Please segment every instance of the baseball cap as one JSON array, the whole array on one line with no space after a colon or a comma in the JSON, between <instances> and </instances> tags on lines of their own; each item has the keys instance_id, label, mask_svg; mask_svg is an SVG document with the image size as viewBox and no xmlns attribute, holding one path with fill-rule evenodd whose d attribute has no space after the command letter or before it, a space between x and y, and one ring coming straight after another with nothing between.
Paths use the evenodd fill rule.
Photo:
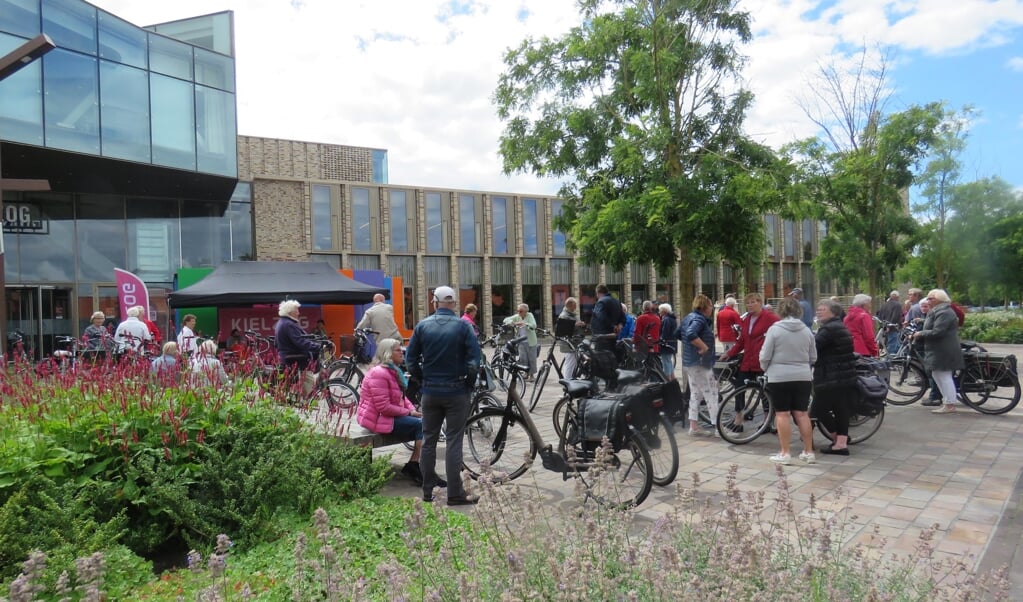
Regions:
<instances>
[{"instance_id":1,"label":"baseball cap","mask_svg":"<svg viewBox=\"0 0 1023 602\"><path fill-rule=\"evenodd\" d=\"M456 301L456 295L454 290L447 286L440 286L435 289L434 294L434 300L438 302L452 302Z\"/></svg>"},{"instance_id":2,"label":"baseball cap","mask_svg":"<svg viewBox=\"0 0 1023 602\"><path fill-rule=\"evenodd\" d=\"M803 289L797 287L792 289L789 294L790 296L797 295L802 295L803 293Z\"/></svg>"}]
</instances>

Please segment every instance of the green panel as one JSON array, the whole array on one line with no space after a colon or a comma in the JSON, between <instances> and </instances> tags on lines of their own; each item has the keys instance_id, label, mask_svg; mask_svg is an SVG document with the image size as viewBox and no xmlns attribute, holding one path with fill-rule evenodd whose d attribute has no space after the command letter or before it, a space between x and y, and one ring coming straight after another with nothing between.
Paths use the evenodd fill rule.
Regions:
<instances>
[{"instance_id":1,"label":"green panel","mask_svg":"<svg viewBox=\"0 0 1023 602\"><path fill-rule=\"evenodd\" d=\"M218 326L218 310L214 307L207 308L187 308L176 311L175 325L180 325L182 316L186 314L194 314L197 318L196 332L197 336L216 338ZM178 290L183 289L200 281L213 271L213 268L182 268L177 271Z\"/></svg>"}]
</instances>

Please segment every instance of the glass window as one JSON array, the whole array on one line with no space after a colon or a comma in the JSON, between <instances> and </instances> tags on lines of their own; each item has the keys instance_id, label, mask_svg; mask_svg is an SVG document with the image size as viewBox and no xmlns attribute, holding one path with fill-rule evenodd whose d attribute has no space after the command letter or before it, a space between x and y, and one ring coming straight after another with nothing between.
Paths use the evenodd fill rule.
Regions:
<instances>
[{"instance_id":1,"label":"glass window","mask_svg":"<svg viewBox=\"0 0 1023 602\"><path fill-rule=\"evenodd\" d=\"M202 86L195 86L196 138L197 167L200 172L217 174L233 177L237 176L237 146L235 106L235 97L230 93Z\"/></svg>"},{"instance_id":2,"label":"glass window","mask_svg":"<svg viewBox=\"0 0 1023 602\"><path fill-rule=\"evenodd\" d=\"M459 198L460 243L461 253L479 253L479 225L476 219L476 199L474 195L462 194Z\"/></svg>"},{"instance_id":3,"label":"glass window","mask_svg":"<svg viewBox=\"0 0 1023 602\"><path fill-rule=\"evenodd\" d=\"M52 193L25 193L20 200L6 200L4 206L6 219L4 226L6 246L6 276L8 283L15 282L73 282L75 277L74 229L73 208L70 196Z\"/></svg>"},{"instance_id":4,"label":"glass window","mask_svg":"<svg viewBox=\"0 0 1023 602\"><path fill-rule=\"evenodd\" d=\"M97 12L96 8L84 2L76 0L44 0L42 4L43 32L49 35L60 48L77 51L95 56L97 52Z\"/></svg>"},{"instance_id":5,"label":"glass window","mask_svg":"<svg viewBox=\"0 0 1023 602\"><path fill-rule=\"evenodd\" d=\"M196 170L194 104L193 84L153 73L150 77L151 95L152 160L154 164L191 170Z\"/></svg>"},{"instance_id":6,"label":"glass window","mask_svg":"<svg viewBox=\"0 0 1023 602\"><path fill-rule=\"evenodd\" d=\"M524 255L537 255L539 251L537 220L537 209L538 203L536 199L522 199L523 233Z\"/></svg>"},{"instance_id":7,"label":"glass window","mask_svg":"<svg viewBox=\"0 0 1023 602\"><path fill-rule=\"evenodd\" d=\"M552 232L553 246L552 255L567 255L567 243L566 234L559 229L554 228ZM555 199L552 203L552 215L555 220L561 215L563 207L563 201Z\"/></svg>"},{"instance_id":8,"label":"glass window","mask_svg":"<svg viewBox=\"0 0 1023 602\"><path fill-rule=\"evenodd\" d=\"M775 246L776 242L776 219L774 215L765 215L765 222L766 252L767 257L772 258L776 257L776 250Z\"/></svg>"},{"instance_id":9,"label":"glass window","mask_svg":"<svg viewBox=\"0 0 1023 602\"><path fill-rule=\"evenodd\" d=\"M151 159L150 138L149 89L148 72L103 60L100 64L100 110L102 121L102 152L104 156L149 163Z\"/></svg>"},{"instance_id":10,"label":"glass window","mask_svg":"<svg viewBox=\"0 0 1023 602\"><path fill-rule=\"evenodd\" d=\"M412 256L393 256L388 258L388 272L392 278L400 280L400 288L403 301L404 313L402 327L410 330L415 326L415 315L416 309L414 286L416 279L416 258Z\"/></svg>"},{"instance_id":11,"label":"glass window","mask_svg":"<svg viewBox=\"0 0 1023 602\"><path fill-rule=\"evenodd\" d=\"M39 0L0 0L0 15L4 16L0 24L0 28L7 32L28 38L33 37L39 33L40 17Z\"/></svg>"},{"instance_id":12,"label":"glass window","mask_svg":"<svg viewBox=\"0 0 1023 602\"><path fill-rule=\"evenodd\" d=\"M369 190L365 188L352 188L353 237L353 249L357 251L369 251L373 250L373 240L370 215L370 197Z\"/></svg>"},{"instance_id":13,"label":"glass window","mask_svg":"<svg viewBox=\"0 0 1023 602\"><path fill-rule=\"evenodd\" d=\"M351 269L356 270L380 270L380 259L379 255L352 255L348 258ZM391 258L393 267L395 258ZM414 261L414 257L410 258Z\"/></svg>"},{"instance_id":14,"label":"glass window","mask_svg":"<svg viewBox=\"0 0 1023 602\"><path fill-rule=\"evenodd\" d=\"M125 226L125 211L123 197L111 195L80 195L77 205L77 220L78 274L79 280L99 282L112 281L114 276L113 268L126 268L127 236Z\"/></svg>"},{"instance_id":15,"label":"glass window","mask_svg":"<svg viewBox=\"0 0 1023 602\"><path fill-rule=\"evenodd\" d=\"M42 77L42 62L36 60L0 82L0 136L5 140L43 146L43 100L42 89L39 83ZM5 55L24 43L24 39L0 33L0 55ZM9 8L0 1L0 9L5 11Z\"/></svg>"},{"instance_id":16,"label":"glass window","mask_svg":"<svg viewBox=\"0 0 1023 602\"><path fill-rule=\"evenodd\" d=\"M145 32L131 24L106 12L99 11L99 56L103 59L144 69L147 68L147 37Z\"/></svg>"},{"instance_id":17,"label":"glass window","mask_svg":"<svg viewBox=\"0 0 1023 602\"><path fill-rule=\"evenodd\" d=\"M146 29L159 33L171 38L182 41L226 55L233 55L233 28L232 13L223 12L182 19L146 27Z\"/></svg>"},{"instance_id":18,"label":"glass window","mask_svg":"<svg viewBox=\"0 0 1023 602\"><path fill-rule=\"evenodd\" d=\"M186 200L182 203L181 236L181 249L182 267L213 267L220 263L223 240L227 235L220 226L222 222L221 218L226 210L226 203Z\"/></svg>"},{"instance_id":19,"label":"glass window","mask_svg":"<svg viewBox=\"0 0 1023 602\"><path fill-rule=\"evenodd\" d=\"M802 240L803 260L808 261L813 259L813 222L807 218L802 221Z\"/></svg>"},{"instance_id":20,"label":"glass window","mask_svg":"<svg viewBox=\"0 0 1023 602\"><path fill-rule=\"evenodd\" d=\"M393 190L389 191L390 207L391 250L395 252L406 252L410 251L409 238L407 196L405 191L401 190Z\"/></svg>"},{"instance_id":21,"label":"glass window","mask_svg":"<svg viewBox=\"0 0 1023 602\"><path fill-rule=\"evenodd\" d=\"M149 42L149 61L151 70L181 79L192 81L193 77L193 61L192 46L181 42L150 33L148 34Z\"/></svg>"},{"instance_id":22,"label":"glass window","mask_svg":"<svg viewBox=\"0 0 1023 602\"><path fill-rule=\"evenodd\" d=\"M375 149L372 152L373 174L373 182L380 184L388 184L388 170L387 151Z\"/></svg>"},{"instance_id":23,"label":"glass window","mask_svg":"<svg viewBox=\"0 0 1023 602\"><path fill-rule=\"evenodd\" d=\"M491 258L491 313L492 323L499 325L507 317L514 313L513 301L514 263L511 258Z\"/></svg>"},{"instance_id":24,"label":"glass window","mask_svg":"<svg viewBox=\"0 0 1023 602\"><path fill-rule=\"evenodd\" d=\"M783 244L785 259L789 260L794 259L794 248L795 244L794 227L794 222L791 220L783 220Z\"/></svg>"},{"instance_id":25,"label":"glass window","mask_svg":"<svg viewBox=\"0 0 1023 602\"><path fill-rule=\"evenodd\" d=\"M442 197L441 193L435 192L426 192L426 227L427 251L433 253L439 253L444 251L444 230L442 216Z\"/></svg>"},{"instance_id":26,"label":"glass window","mask_svg":"<svg viewBox=\"0 0 1023 602\"><path fill-rule=\"evenodd\" d=\"M494 197L490 200L492 204L493 252L497 254L508 254L508 232L507 209L507 199L504 197Z\"/></svg>"},{"instance_id":27,"label":"glass window","mask_svg":"<svg viewBox=\"0 0 1023 602\"><path fill-rule=\"evenodd\" d=\"M334 246L332 232L333 228L331 188L327 185L314 185L312 187L311 201L312 207L312 227L313 249L319 251L332 250Z\"/></svg>"},{"instance_id":28,"label":"glass window","mask_svg":"<svg viewBox=\"0 0 1023 602\"><path fill-rule=\"evenodd\" d=\"M97 59L58 49L50 52L44 58L44 79L45 101L44 106L46 146L96 155L100 154L98 84L98 72Z\"/></svg>"},{"instance_id":29,"label":"glass window","mask_svg":"<svg viewBox=\"0 0 1023 602\"><path fill-rule=\"evenodd\" d=\"M170 282L180 265L179 234L179 202L175 199L129 198L126 205L128 240L128 269L147 282Z\"/></svg>"},{"instance_id":30,"label":"glass window","mask_svg":"<svg viewBox=\"0 0 1023 602\"><path fill-rule=\"evenodd\" d=\"M251 184L247 182L238 182L230 201L229 216L231 227L231 260L253 260L253 222L251 196Z\"/></svg>"},{"instance_id":31,"label":"glass window","mask_svg":"<svg viewBox=\"0 0 1023 602\"><path fill-rule=\"evenodd\" d=\"M234 61L229 57L200 48L194 48L195 66L195 79L196 83L216 88L230 92L234 92L235 77L234 66Z\"/></svg>"}]
</instances>

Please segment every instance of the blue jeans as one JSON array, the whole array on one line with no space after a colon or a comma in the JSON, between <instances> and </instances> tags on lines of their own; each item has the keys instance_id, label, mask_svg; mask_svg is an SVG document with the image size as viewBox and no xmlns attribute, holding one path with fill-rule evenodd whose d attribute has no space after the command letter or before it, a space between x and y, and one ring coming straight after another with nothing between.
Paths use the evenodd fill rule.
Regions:
<instances>
[{"instance_id":1,"label":"blue jeans","mask_svg":"<svg viewBox=\"0 0 1023 602\"><path fill-rule=\"evenodd\" d=\"M673 352L665 353L661 352L660 355L662 365L662 369L665 375L669 380L674 378L675 370L675 355Z\"/></svg>"},{"instance_id":2,"label":"blue jeans","mask_svg":"<svg viewBox=\"0 0 1023 602\"><path fill-rule=\"evenodd\" d=\"M463 394L442 396L423 393L421 406L423 415L424 442L421 454L420 465L423 476L424 494L430 495L438 480L436 469L436 449L441 429L446 419L446 428L445 473L448 483L447 487L448 497L460 497L465 495L460 476L462 465L463 435L469 411L470 397L467 389Z\"/></svg>"},{"instance_id":3,"label":"blue jeans","mask_svg":"<svg viewBox=\"0 0 1023 602\"><path fill-rule=\"evenodd\" d=\"M900 332L896 330L886 333L886 346L889 355L894 355L898 352L900 345Z\"/></svg>"},{"instance_id":4,"label":"blue jeans","mask_svg":"<svg viewBox=\"0 0 1023 602\"><path fill-rule=\"evenodd\" d=\"M423 419L411 416L402 416L394 418L394 423L392 433L398 435L403 435L412 437L417 441L422 440L424 436L423 433Z\"/></svg>"}]
</instances>

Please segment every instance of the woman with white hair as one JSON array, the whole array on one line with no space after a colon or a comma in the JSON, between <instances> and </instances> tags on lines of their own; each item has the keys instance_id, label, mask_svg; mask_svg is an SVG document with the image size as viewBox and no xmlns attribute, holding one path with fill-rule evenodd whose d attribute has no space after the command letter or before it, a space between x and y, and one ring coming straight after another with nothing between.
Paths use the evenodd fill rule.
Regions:
<instances>
[{"instance_id":1,"label":"woman with white hair","mask_svg":"<svg viewBox=\"0 0 1023 602\"><path fill-rule=\"evenodd\" d=\"M943 398L943 405L931 412L938 414L955 413L957 396L953 373L964 368L964 363L958 333L958 319L952 307L948 294L943 289L934 289L928 293L925 301L929 302L931 307L924 320L923 329L913 334L914 341L924 343L924 365L930 372Z\"/></svg>"},{"instance_id":2,"label":"woman with white hair","mask_svg":"<svg viewBox=\"0 0 1023 602\"><path fill-rule=\"evenodd\" d=\"M675 359L677 351L678 338L676 332L678 328L678 319L672 310L672 306L667 303L659 304L658 310L661 322L661 326L659 352L662 365L662 369L666 377L669 381L675 379Z\"/></svg>"},{"instance_id":3,"label":"woman with white hair","mask_svg":"<svg viewBox=\"0 0 1023 602\"><path fill-rule=\"evenodd\" d=\"M217 342L207 339L198 346L198 352L191 358L190 367L193 374L194 382L199 385L228 384L229 378L221 362L217 357Z\"/></svg>"},{"instance_id":4,"label":"woman with white hair","mask_svg":"<svg viewBox=\"0 0 1023 602\"><path fill-rule=\"evenodd\" d=\"M301 305L297 300L285 300L280 303L278 313L280 317L275 327L275 343L281 365L289 372L305 371L318 355L321 349L320 345L307 337L299 322L299 309Z\"/></svg>"},{"instance_id":5,"label":"woman with white hair","mask_svg":"<svg viewBox=\"0 0 1023 602\"><path fill-rule=\"evenodd\" d=\"M127 319L120 324L115 332L114 339L121 351L131 351L140 352L144 347L145 343L152 340L152 336L149 330L144 323L140 320L141 308L138 306L127 309Z\"/></svg>"},{"instance_id":6,"label":"woman with white hair","mask_svg":"<svg viewBox=\"0 0 1023 602\"><path fill-rule=\"evenodd\" d=\"M422 413L404 396L408 383L403 370L404 351L399 340L386 338L377 343L374 366L369 370L362 381L356 421L369 431L380 434L393 433L410 437L415 441L411 457L401 470L402 474L409 477L416 485L423 485L423 478L419 462L423 441L423 430Z\"/></svg>"},{"instance_id":7,"label":"woman with white hair","mask_svg":"<svg viewBox=\"0 0 1023 602\"><path fill-rule=\"evenodd\" d=\"M847 312L843 321L853 338L854 352L862 356L877 357L879 352L874 334L873 321L869 310L872 299L869 295L860 293L854 296L852 303Z\"/></svg>"}]
</instances>

